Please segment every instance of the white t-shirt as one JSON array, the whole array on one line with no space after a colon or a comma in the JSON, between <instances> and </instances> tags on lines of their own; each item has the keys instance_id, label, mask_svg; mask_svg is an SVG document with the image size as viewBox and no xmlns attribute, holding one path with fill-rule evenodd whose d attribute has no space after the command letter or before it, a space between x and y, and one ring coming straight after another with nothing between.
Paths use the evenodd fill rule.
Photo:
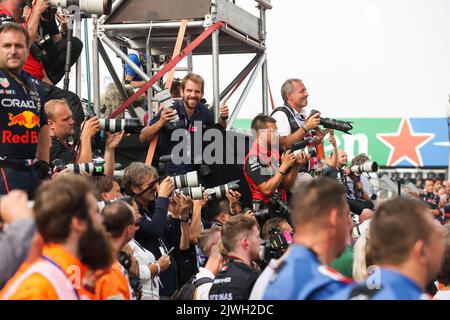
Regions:
<instances>
[{"instance_id":1,"label":"white t-shirt","mask_svg":"<svg viewBox=\"0 0 450 320\"><path fill-rule=\"evenodd\" d=\"M450 300L450 290L440 290L434 295L433 300Z\"/></svg>"},{"instance_id":2,"label":"white t-shirt","mask_svg":"<svg viewBox=\"0 0 450 320\"><path fill-rule=\"evenodd\" d=\"M152 278L150 269L148 265L156 262L155 256L149 251L141 246L133 239L128 243L133 250L133 255L136 259L139 265L139 277L141 281L142 287L142 299L150 300L159 300L159 276Z\"/></svg>"},{"instance_id":3,"label":"white t-shirt","mask_svg":"<svg viewBox=\"0 0 450 320\"><path fill-rule=\"evenodd\" d=\"M209 300L209 293L211 288L213 284L213 282L209 282L201 285L196 288L195 300ZM205 268L199 267L199 271L196 275L196 280L207 277L213 280L214 280L215 276L211 271Z\"/></svg>"},{"instance_id":4,"label":"white t-shirt","mask_svg":"<svg viewBox=\"0 0 450 320\"><path fill-rule=\"evenodd\" d=\"M271 116L277 121L276 123L279 134L283 137L283 136L287 136L291 134L291 128L289 123L289 119L283 111L277 111ZM303 117L306 117L306 113L303 109L298 113L294 114L294 117L296 121L300 128L304 123L304 120L300 119Z\"/></svg>"}]
</instances>

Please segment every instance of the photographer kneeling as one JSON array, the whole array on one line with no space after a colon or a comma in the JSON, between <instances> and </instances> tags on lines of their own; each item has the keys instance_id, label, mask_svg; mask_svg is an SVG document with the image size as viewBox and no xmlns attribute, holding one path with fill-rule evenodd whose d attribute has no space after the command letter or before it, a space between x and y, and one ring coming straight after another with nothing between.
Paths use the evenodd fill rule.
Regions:
<instances>
[{"instance_id":1,"label":"photographer kneeling","mask_svg":"<svg viewBox=\"0 0 450 320\"><path fill-rule=\"evenodd\" d=\"M308 158L302 151L296 156L289 150L284 153L281 157L281 166L280 163L280 156L278 152L278 145L274 140L278 138L276 120L264 114L259 114L252 121L251 127L255 135L255 141L245 158L244 165L244 174L251 190L253 202L262 205L267 206L276 192L280 194L280 200L287 201L287 190L291 188L295 182L300 166L305 164Z\"/></svg>"}]
</instances>

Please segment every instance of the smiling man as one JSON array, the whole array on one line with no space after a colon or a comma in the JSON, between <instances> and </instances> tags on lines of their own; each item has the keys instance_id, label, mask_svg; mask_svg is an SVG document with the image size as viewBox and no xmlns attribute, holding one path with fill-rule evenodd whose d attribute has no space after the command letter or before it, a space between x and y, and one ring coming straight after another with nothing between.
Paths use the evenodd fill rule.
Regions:
<instances>
[{"instance_id":1,"label":"smiling man","mask_svg":"<svg viewBox=\"0 0 450 320\"><path fill-rule=\"evenodd\" d=\"M161 156L171 154L173 147L179 143L179 141L172 141L172 135L174 132L174 128L170 128L166 125L175 119L177 114L179 118L176 127L184 130L189 145L185 148L188 153L194 150L194 133L214 124L214 115L202 101L204 94L204 79L199 75L191 73L185 76L181 84L180 94L182 99L171 108L162 109L150 122L148 127L144 128L140 136L140 141L144 143L151 140L158 134L158 147L154 159L158 159ZM183 174L193 170L192 161L189 163L184 163L176 165L172 164L167 165L168 173ZM220 125L226 129L228 114L228 106L222 105L220 109ZM189 153L182 158L192 158Z\"/></svg>"}]
</instances>

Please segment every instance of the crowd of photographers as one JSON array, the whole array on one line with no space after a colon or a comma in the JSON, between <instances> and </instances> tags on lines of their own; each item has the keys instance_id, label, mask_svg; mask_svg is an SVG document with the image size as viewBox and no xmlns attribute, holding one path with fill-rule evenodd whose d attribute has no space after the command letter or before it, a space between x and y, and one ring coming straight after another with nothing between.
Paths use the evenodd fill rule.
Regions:
<instances>
[{"instance_id":1,"label":"crowd of photographers","mask_svg":"<svg viewBox=\"0 0 450 320\"><path fill-rule=\"evenodd\" d=\"M0 299L50 299L147 300L170 299L194 300L359 299L449 299L450 238L445 225L450 214L449 182L427 180L423 191L400 198L374 200L369 173L379 169L365 154L358 155L349 163L346 152L337 148L334 130L350 132L352 123L322 117L317 110L306 111L308 92L300 79L287 79L280 89L284 104L267 115L259 114L251 121L252 143L242 160L242 179L218 185L211 181L211 168L197 156L203 149L203 139L196 140L197 133L211 127L222 133L227 126L228 106L222 103L218 123L203 99L205 83L200 75L188 74L180 83L179 98L174 101L168 90L159 95L160 109L143 129L134 119L106 120L82 111L78 96L53 86L64 76L55 67L64 51L64 22L61 30L56 27L54 17L42 19L50 7L46 0L24 1L0 1L1 124L3 131L0 146L1 192L0 205ZM134 161L117 175L115 153L126 132L139 132L141 143L156 142L152 165ZM251 207L244 207L241 198L244 184L251 191ZM184 144L183 158L176 151L181 142L173 138L176 131ZM324 152L324 139L333 147L329 155ZM75 43L73 57L82 49Z\"/></svg>"}]
</instances>

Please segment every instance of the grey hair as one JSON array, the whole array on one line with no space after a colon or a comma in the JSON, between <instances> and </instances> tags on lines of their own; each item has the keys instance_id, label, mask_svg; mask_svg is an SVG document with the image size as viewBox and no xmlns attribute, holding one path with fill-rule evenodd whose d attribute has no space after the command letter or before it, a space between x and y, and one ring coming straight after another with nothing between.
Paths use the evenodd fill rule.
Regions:
<instances>
[{"instance_id":1,"label":"grey hair","mask_svg":"<svg viewBox=\"0 0 450 320\"><path fill-rule=\"evenodd\" d=\"M294 91L294 83L298 82L302 84L302 80L301 79L291 78L292 79L287 79L283 84L281 88L281 92L282 98L284 102L287 102L288 96L290 94Z\"/></svg>"},{"instance_id":2,"label":"grey hair","mask_svg":"<svg viewBox=\"0 0 450 320\"><path fill-rule=\"evenodd\" d=\"M132 187L137 187L141 186L145 183L149 176L153 176L157 178L158 174L157 170L152 166L139 162L132 162L129 166L125 168L124 173L122 179L122 186L127 194L132 194Z\"/></svg>"}]
</instances>

